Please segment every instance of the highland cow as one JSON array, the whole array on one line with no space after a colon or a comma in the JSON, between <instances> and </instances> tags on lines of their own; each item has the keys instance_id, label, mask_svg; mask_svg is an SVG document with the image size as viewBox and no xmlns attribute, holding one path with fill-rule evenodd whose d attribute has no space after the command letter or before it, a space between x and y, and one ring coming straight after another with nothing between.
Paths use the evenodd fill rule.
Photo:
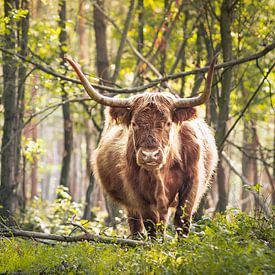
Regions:
<instances>
[{"instance_id":1,"label":"highland cow","mask_svg":"<svg viewBox=\"0 0 275 275\"><path fill-rule=\"evenodd\" d=\"M192 215L196 210L204 193L207 189L217 163L218 157L214 138L210 129L205 122L198 118L195 106L203 104L210 96L216 56L210 64L206 81L204 92L193 98L179 98L169 92L146 92L126 98L114 98L101 95L94 89L80 69L77 63L69 58L65 58L73 67L90 97L102 105L108 106L105 125L100 142L93 158L93 171L96 178L102 185L109 196L124 207L127 211L129 227L133 236L140 235L145 227L149 237L155 238L158 230L163 234L168 217L168 211L169 207L175 206L174 224L179 236L188 235Z\"/></svg>"}]
</instances>

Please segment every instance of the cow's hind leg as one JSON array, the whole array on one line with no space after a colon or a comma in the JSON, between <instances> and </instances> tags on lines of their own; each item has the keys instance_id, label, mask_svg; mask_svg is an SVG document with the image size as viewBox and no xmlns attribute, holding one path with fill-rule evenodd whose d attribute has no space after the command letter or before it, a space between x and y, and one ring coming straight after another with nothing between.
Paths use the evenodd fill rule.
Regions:
<instances>
[{"instance_id":1,"label":"cow's hind leg","mask_svg":"<svg viewBox=\"0 0 275 275\"><path fill-rule=\"evenodd\" d=\"M140 212L136 210L132 209L127 209L128 215L128 222L132 238L140 238L143 236L142 233L142 232L144 228L142 218Z\"/></svg>"}]
</instances>

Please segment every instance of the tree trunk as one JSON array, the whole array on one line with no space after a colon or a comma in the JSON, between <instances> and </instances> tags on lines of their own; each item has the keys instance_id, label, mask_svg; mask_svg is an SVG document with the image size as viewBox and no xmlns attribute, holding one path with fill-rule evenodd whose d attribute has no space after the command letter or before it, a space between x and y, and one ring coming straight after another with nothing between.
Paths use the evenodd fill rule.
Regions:
<instances>
[{"instance_id":1,"label":"tree trunk","mask_svg":"<svg viewBox=\"0 0 275 275\"><path fill-rule=\"evenodd\" d=\"M164 20L162 28L163 28L162 38L160 48L160 54L161 52L160 61L160 67L159 71L161 75L164 75L166 72L166 67L165 69L167 54L167 44L168 42L165 37L166 35L166 31L168 27L168 21L166 20ZM164 0L164 12L165 14L168 7L168 0Z\"/></svg>"},{"instance_id":2,"label":"tree trunk","mask_svg":"<svg viewBox=\"0 0 275 275\"><path fill-rule=\"evenodd\" d=\"M274 112L273 119L274 123L273 124L273 170L272 168L273 172L273 184L274 182L272 197L272 205L274 205L275 207L275 191L274 193L275 185L275 114Z\"/></svg>"},{"instance_id":3,"label":"tree trunk","mask_svg":"<svg viewBox=\"0 0 275 275\"><path fill-rule=\"evenodd\" d=\"M187 27L189 19L189 13L187 9L184 13L184 17L183 28L182 27L183 33L183 41L184 41L183 45L182 50L180 53L182 57L181 58L181 71L185 71L186 65L186 55L187 37ZM185 94L185 85L186 79L184 76L181 80L180 97L183 97Z\"/></svg>"},{"instance_id":4,"label":"tree trunk","mask_svg":"<svg viewBox=\"0 0 275 275\"><path fill-rule=\"evenodd\" d=\"M68 187L70 186L69 177L70 168L73 148L73 126L71 118L70 103L62 104L63 121L64 135L64 149L63 156L61 173L60 180L60 185ZM66 53L67 38L66 27L66 0L59 0L59 26L61 29L59 36L60 50L60 57L62 60L60 66L64 66L63 58ZM64 84L62 82L61 86L62 92L62 101L65 101L69 98L64 88Z\"/></svg>"},{"instance_id":5,"label":"tree trunk","mask_svg":"<svg viewBox=\"0 0 275 275\"><path fill-rule=\"evenodd\" d=\"M1 175L0 198L0 216L8 219L13 215L16 205L18 202L17 192L20 181L19 169L21 148L21 134L22 130L20 127L22 124L24 109L24 83L26 79L26 71L24 65L21 65L18 71L18 65L14 56L3 53L3 82L4 90L3 94L4 116L4 121L1 154ZM21 19L22 25L19 25L18 31L19 37L17 37L15 32L16 26L11 15L12 10L17 8L18 1L8 0L4 0L4 16L10 20L5 21L4 47L11 51L15 51L17 46L19 47L21 54L26 55L27 47L28 17ZM22 1L22 7L28 9L28 1ZM18 41L18 45L15 42Z\"/></svg>"},{"instance_id":6,"label":"tree trunk","mask_svg":"<svg viewBox=\"0 0 275 275\"><path fill-rule=\"evenodd\" d=\"M142 54L143 54L144 42L144 34L143 30L144 26L144 1L142 0L138 0L138 51Z\"/></svg>"},{"instance_id":7,"label":"tree trunk","mask_svg":"<svg viewBox=\"0 0 275 275\"><path fill-rule=\"evenodd\" d=\"M85 135L86 147L86 176L83 177L85 182L84 186L86 187L88 184L85 195L85 203L84 208L83 219L90 220L92 219L92 215L91 210L93 201L92 200L92 193L94 189L94 179L90 163L90 157L91 159L93 137L91 131L92 126L89 117L88 119L84 118ZM79 55L81 60L85 60L89 57L86 54L87 52L85 48L86 44L85 33L85 20L84 18L85 14L83 8L83 1L79 0L79 20L78 24L79 46L80 50Z\"/></svg>"},{"instance_id":8,"label":"tree trunk","mask_svg":"<svg viewBox=\"0 0 275 275\"><path fill-rule=\"evenodd\" d=\"M38 196L38 161L37 156L34 156L33 158L33 162L31 165L31 199L32 199L37 196ZM32 140L35 142L37 142L38 134L38 128L36 124L32 130Z\"/></svg>"},{"instance_id":9,"label":"tree trunk","mask_svg":"<svg viewBox=\"0 0 275 275\"><path fill-rule=\"evenodd\" d=\"M216 103L219 92L218 84L214 86L212 86L212 91L209 99L206 103L206 122L210 125L216 129L217 123L217 114ZM211 35L214 31L214 27L211 23L210 37L209 37L205 28L203 24L199 24L202 29L202 36L203 36L206 49L208 62L210 62L211 61L213 57L215 52L220 49L220 44L217 45L215 49L213 47ZM213 82L213 84L218 82L218 79L217 74L214 74L212 84Z\"/></svg>"},{"instance_id":10,"label":"tree trunk","mask_svg":"<svg viewBox=\"0 0 275 275\"><path fill-rule=\"evenodd\" d=\"M78 52L81 61L85 61L87 57L86 53L87 53L86 47L87 47L85 31L85 17L84 4L83 0L79 0L79 7L78 22L77 26L79 27L77 29L79 41L79 54Z\"/></svg>"},{"instance_id":11,"label":"tree trunk","mask_svg":"<svg viewBox=\"0 0 275 275\"><path fill-rule=\"evenodd\" d=\"M27 69L25 63L20 63L18 70L18 88L17 95L18 93L17 104L18 116L17 120L18 124L17 129L19 129L17 143L18 141L17 152L17 156L16 158L18 163L15 165L18 167L16 176L18 180L18 185L23 182L20 178L22 174L22 167L20 166L21 156L21 135L23 128L23 123L25 108L25 84L27 73ZM29 19L29 13L24 17L18 23L18 43L20 48L19 55L26 57L28 53L28 41ZM18 10L19 9L29 10L29 0L21 0L21 6L18 6ZM24 193L19 195L20 199L20 206L24 209L26 205L26 195ZM23 185L22 188L23 190Z\"/></svg>"},{"instance_id":12,"label":"tree trunk","mask_svg":"<svg viewBox=\"0 0 275 275\"><path fill-rule=\"evenodd\" d=\"M96 41L96 63L98 76L102 79L102 80L104 84L104 80L110 81L109 80L109 64L107 52L106 31L106 26L104 18L99 10L94 6L94 26ZM96 2L103 10L104 8L104 0L96 0Z\"/></svg>"},{"instance_id":13,"label":"tree trunk","mask_svg":"<svg viewBox=\"0 0 275 275\"><path fill-rule=\"evenodd\" d=\"M138 50L143 56L144 48L144 1L142 0L138 0L137 8L138 16L138 33L137 42ZM139 86L143 85L144 83L143 79L142 74L138 74L137 78L137 82L136 85ZM137 65L138 66L140 65L140 61L138 58Z\"/></svg>"},{"instance_id":14,"label":"tree trunk","mask_svg":"<svg viewBox=\"0 0 275 275\"><path fill-rule=\"evenodd\" d=\"M256 185L258 182L258 175L257 158L256 160L259 144L258 146L257 139L256 126L253 120L248 121L245 116L243 119L244 121L242 151L242 174L252 185ZM243 186L241 196L243 202L241 206L241 210L248 212L252 210L253 206L253 197L250 191L246 190ZM244 101L246 103L249 97L248 92L245 88L242 81L240 84Z\"/></svg>"},{"instance_id":15,"label":"tree trunk","mask_svg":"<svg viewBox=\"0 0 275 275\"><path fill-rule=\"evenodd\" d=\"M91 157L94 150L96 146L96 142L95 142L97 134L96 131L91 122L91 120L86 119L84 123L85 123L85 130L86 150L86 177L88 180L88 187L86 191L85 202L85 206L84 210L83 219L91 220L93 218L92 214L91 209L94 203L92 199L92 195L95 185L95 180L92 169L91 164Z\"/></svg>"},{"instance_id":16,"label":"tree trunk","mask_svg":"<svg viewBox=\"0 0 275 275\"><path fill-rule=\"evenodd\" d=\"M257 148L259 152L259 156L261 159L263 163L265 173L269 182L271 188L269 189L271 192L271 204L274 205L275 184L275 179L272 175L272 174L269 170L269 168L266 161L266 157L263 151L257 132L256 122L253 119L252 124L253 139L254 145L254 149ZM257 183L259 183L257 174L255 174L256 171L257 173L257 169L253 168L254 172L255 177L254 184ZM259 205L260 207L259 200L255 200L256 206L259 207ZM254 159L254 161L257 165L257 159Z\"/></svg>"},{"instance_id":17,"label":"tree trunk","mask_svg":"<svg viewBox=\"0 0 275 275\"><path fill-rule=\"evenodd\" d=\"M107 84L110 80L109 75L109 64L107 51L106 34L106 26L104 18L99 10L94 6L94 26L96 41L96 58L97 72L103 83L104 83L104 80L107 80ZM118 208L114 205L108 202L108 200L105 200L108 213L109 216L107 220L109 221L109 220L113 221L115 217L119 215ZM104 0L96 0L96 2L104 11ZM102 119L104 115L103 108L101 105L101 117ZM103 119L100 120L103 121Z\"/></svg>"},{"instance_id":18,"label":"tree trunk","mask_svg":"<svg viewBox=\"0 0 275 275\"><path fill-rule=\"evenodd\" d=\"M90 170L89 177L89 184L86 192L85 203L84 211L83 215L83 219L90 220L92 220L93 217L91 209L92 207L92 201L91 196L94 189L95 179L91 171Z\"/></svg>"},{"instance_id":19,"label":"tree trunk","mask_svg":"<svg viewBox=\"0 0 275 275\"><path fill-rule=\"evenodd\" d=\"M243 142L242 146L243 151L242 156L242 175L246 178L247 178L249 182L253 183L254 181L254 173L253 168L254 165L253 160L250 156L252 153L253 148L252 135L251 130L249 126L249 122L246 120L244 121L243 138ZM247 211L247 212L252 209L252 199L251 192L250 192L244 188L242 188L242 200L243 202L241 206L242 211ZM255 156L254 153L253 156Z\"/></svg>"},{"instance_id":20,"label":"tree trunk","mask_svg":"<svg viewBox=\"0 0 275 275\"><path fill-rule=\"evenodd\" d=\"M212 86L212 91L209 99L206 103L206 108L205 121L214 128L216 128L217 118L216 104L215 104L218 93L219 92L218 85ZM205 209L209 208L213 208L215 204L216 186L216 174L211 181L212 182L212 186L202 200L197 211L195 218L201 218ZM213 49L210 36L209 38L203 24L201 23L199 28L198 35L201 35L203 39L207 53L208 65L213 58L214 53L220 45L217 45L216 49ZM216 74L214 74L213 79L213 83L217 83L218 79ZM198 50L201 46L199 41L197 41L197 48ZM210 35L213 31L213 29L210 29ZM195 93L193 89L191 93ZM198 57L197 62L200 61ZM211 200L210 197L208 197L211 196Z\"/></svg>"},{"instance_id":21,"label":"tree trunk","mask_svg":"<svg viewBox=\"0 0 275 275\"><path fill-rule=\"evenodd\" d=\"M201 22L197 30L196 47L197 54L196 61L196 68L200 68L201 66L202 47L203 33L203 25ZM194 85L192 89L192 91L191 96L195 96L198 92L204 78L204 74L196 74L195 76ZM210 60L209 61L210 63Z\"/></svg>"},{"instance_id":22,"label":"tree trunk","mask_svg":"<svg viewBox=\"0 0 275 275\"><path fill-rule=\"evenodd\" d=\"M23 170L23 176L25 176L24 180L26 193L27 194L29 190L28 189L30 185L30 190L31 194L30 198L32 199L36 196L38 196L38 159L36 155L34 153L33 157L33 161L29 164L31 164L31 169L30 173L24 169ZM36 143L37 142L38 134L38 128L37 121L33 120L25 126L23 130L23 134L26 140L31 139L32 139L32 141ZM35 113L35 109L34 104L37 92L38 80L39 76L36 72L33 76L32 82L31 99L29 103L30 108L26 111L25 112L25 116L29 116L34 113ZM23 167L26 168L28 167L27 162L27 160L24 155L23 162ZM24 196L27 198L28 200L28 196Z\"/></svg>"},{"instance_id":23,"label":"tree trunk","mask_svg":"<svg viewBox=\"0 0 275 275\"><path fill-rule=\"evenodd\" d=\"M231 85L232 75L232 68L228 68L223 72L222 81L222 85L221 94L218 100L219 111L217 125L216 137L217 145L220 146L223 139L226 133L226 125L229 115L229 105ZM232 60L232 44L231 29L231 25L233 10L233 0L223 0L221 8L220 25L221 40L221 44L223 56L223 61L226 62ZM219 196L216 208L216 212L225 211L228 200L226 184L226 180L224 168L222 161L220 161L218 165L217 180L218 188L218 192ZM222 149L223 148L219 148L221 153Z\"/></svg>"}]
</instances>

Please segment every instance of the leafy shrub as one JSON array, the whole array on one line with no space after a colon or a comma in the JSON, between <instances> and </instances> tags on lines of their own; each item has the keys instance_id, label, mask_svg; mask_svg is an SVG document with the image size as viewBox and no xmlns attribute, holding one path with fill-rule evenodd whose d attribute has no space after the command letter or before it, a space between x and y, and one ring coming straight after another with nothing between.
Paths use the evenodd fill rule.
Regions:
<instances>
[{"instance_id":1,"label":"leafy shrub","mask_svg":"<svg viewBox=\"0 0 275 275\"><path fill-rule=\"evenodd\" d=\"M220 274L275 274L274 235L274 217L267 217L261 216L256 219L236 210L232 210L224 215L218 215L213 219L205 218L194 224L188 238L178 241L174 238L168 239L163 243L156 243L149 247L141 247L131 248L123 246L84 242L76 244L61 244L57 243L55 247L48 246L30 241L14 239L3 239L0 243L0 273L10 273L35 274L39 273L48 274L124 274Z\"/></svg>"},{"instance_id":2,"label":"leafy shrub","mask_svg":"<svg viewBox=\"0 0 275 275\"><path fill-rule=\"evenodd\" d=\"M71 232L72 226L69 225L69 222L73 219L79 221L82 214L83 205L72 201L72 197L68 194L68 188L60 185L57 189L57 197L52 204L41 199L42 198L37 197L32 201L30 206L26 210L25 214L24 214L22 219L19 218L19 222L23 227L25 229L45 232L46 233L50 233L67 234Z\"/></svg>"}]
</instances>

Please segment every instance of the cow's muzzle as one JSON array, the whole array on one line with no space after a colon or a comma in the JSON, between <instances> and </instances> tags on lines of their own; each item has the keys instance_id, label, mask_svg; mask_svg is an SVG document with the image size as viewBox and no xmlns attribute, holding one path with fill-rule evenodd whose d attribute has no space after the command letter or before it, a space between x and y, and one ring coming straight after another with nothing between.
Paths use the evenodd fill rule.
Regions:
<instances>
[{"instance_id":1,"label":"cow's muzzle","mask_svg":"<svg viewBox=\"0 0 275 275\"><path fill-rule=\"evenodd\" d=\"M162 165L164 157L163 152L160 148L149 148L151 149L145 148L140 148L137 152L137 163L138 165L143 167L147 170L152 170L160 168L161 164Z\"/></svg>"}]
</instances>

